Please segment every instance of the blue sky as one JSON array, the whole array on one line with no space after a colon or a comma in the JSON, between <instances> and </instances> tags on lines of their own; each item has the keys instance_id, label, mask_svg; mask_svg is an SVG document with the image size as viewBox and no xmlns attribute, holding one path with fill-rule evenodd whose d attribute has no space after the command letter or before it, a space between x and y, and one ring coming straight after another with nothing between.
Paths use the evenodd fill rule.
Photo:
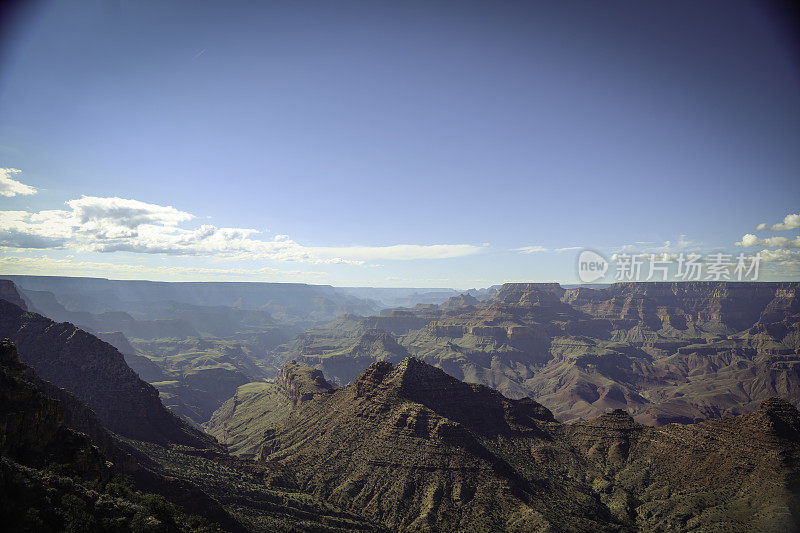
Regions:
<instances>
[{"instance_id":1,"label":"blue sky","mask_svg":"<svg viewBox=\"0 0 800 533\"><path fill-rule=\"evenodd\" d=\"M14 18L0 54L0 168L10 169L0 176L0 272L146 279L296 281L342 285L475 287L510 281L576 281L577 248L590 248L610 258L618 252L763 252L763 279L800 279L800 227L790 215L800 213L800 60L776 14L752 2L584 2L565 7L561 3L379 2L37 2Z\"/></svg>"}]
</instances>

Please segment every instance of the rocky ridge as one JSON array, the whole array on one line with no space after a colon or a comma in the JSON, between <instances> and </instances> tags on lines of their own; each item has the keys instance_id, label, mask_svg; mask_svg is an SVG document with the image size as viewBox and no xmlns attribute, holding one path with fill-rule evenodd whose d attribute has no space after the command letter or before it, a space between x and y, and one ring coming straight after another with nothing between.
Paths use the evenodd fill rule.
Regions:
<instances>
[{"instance_id":1,"label":"rocky ridge","mask_svg":"<svg viewBox=\"0 0 800 533\"><path fill-rule=\"evenodd\" d=\"M10 338L16 345L22 361L34 369L40 377L69 391L93 410L108 429L123 436L165 444L169 442L199 447L215 446L214 440L194 429L164 408L155 388L141 380L126 364L123 356L112 346L68 323L56 323L38 314L29 312L4 299L0 299L0 337Z\"/></svg>"},{"instance_id":2,"label":"rocky ridge","mask_svg":"<svg viewBox=\"0 0 800 533\"><path fill-rule=\"evenodd\" d=\"M484 386L460 382L439 369L410 357L396 366L381 361L368 367L352 384L295 405L262 436L261 460L293 470L301 489L379 521L394 530L458 530L474 528L486 531L543 531L547 530L610 531L707 529L793 531L800 523L800 432L800 414L792 404L777 398L769 399L748 415L687 425L646 426L636 422L621 409L581 423L559 424L548 409L530 399L512 400ZM286 371L296 373L296 364Z\"/></svg>"}]
</instances>

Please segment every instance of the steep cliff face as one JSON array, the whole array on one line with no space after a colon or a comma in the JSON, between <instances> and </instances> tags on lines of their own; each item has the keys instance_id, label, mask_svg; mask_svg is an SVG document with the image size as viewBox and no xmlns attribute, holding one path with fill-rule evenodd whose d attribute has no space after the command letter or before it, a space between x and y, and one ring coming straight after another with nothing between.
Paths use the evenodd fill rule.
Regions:
<instances>
[{"instance_id":1,"label":"steep cliff face","mask_svg":"<svg viewBox=\"0 0 800 533\"><path fill-rule=\"evenodd\" d=\"M7 338L0 342L0 439L0 454L9 456L26 465L40 467L52 462L70 463L78 467L81 475L109 476L110 472L105 464L105 460L86 438L69 431L65 425L61 403L57 400L44 396L37 387L25 379L25 366L20 363L15 346Z\"/></svg>"},{"instance_id":2,"label":"steep cliff face","mask_svg":"<svg viewBox=\"0 0 800 533\"><path fill-rule=\"evenodd\" d=\"M16 344L22 361L32 367L40 377L68 390L95 412L106 427L112 431L128 437L162 443L171 442L199 447L214 446L213 439L190 427L164 408L155 389L140 379L125 363L123 356L110 345L68 323L57 323L34 313L28 313L19 307L5 300L0 300L0 336L9 338Z\"/></svg>"},{"instance_id":3,"label":"steep cliff face","mask_svg":"<svg viewBox=\"0 0 800 533\"><path fill-rule=\"evenodd\" d=\"M297 405L303 402L311 399L318 395L328 394L333 392L333 387L326 381L322 372L318 370L307 367L302 367L293 361L286 364L282 370L276 383L277 387L293 405Z\"/></svg>"},{"instance_id":4,"label":"steep cliff face","mask_svg":"<svg viewBox=\"0 0 800 533\"><path fill-rule=\"evenodd\" d=\"M575 289L566 292L563 299L575 308L595 317L638 320L658 329L659 323L669 323L681 330L687 322L714 327L722 331L733 332L742 330L755 323L766 306L775 298L777 293L792 284L743 282L739 283L719 282L684 282L680 283L618 283L606 288L597 290Z\"/></svg>"},{"instance_id":5,"label":"steep cliff face","mask_svg":"<svg viewBox=\"0 0 800 533\"><path fill-rule=\"evenodd\" d=\"M27 311L27 306L14 284L11 281L0 279L0 300L5 300L19 307L23 310Z\"/></svg>"},{"instance_id":6,"label":"steep cliff face","mask_svg":"<svg viewBox=\"0 0 800 533\"><path fill-rule=\"evenodd\" d=\"M789 322L796 323L800 314L800 287L796 284L780 284L776 290L774 296L765 307L760 316L758 322L761 324L768 324L782 322Z\"/></svg>"},{"instance_id":7,"label":"steep cliff face","mask_svg":"<svg viewBox=\"0 0 800 533\"><path fill-rule=\"evenodd\" d=\"M557 283L506 283L501 286L497 293L492 299L495 301L507 304L524 306L531 305L547 305L552 306L558 304L565 290Z\"/></svg>"},{"instance_id":8,"label":"steep cliff face","mask_svg":"<svg viewBox=\"0 0 800 533\"><path fill-rule=\"evenodd\" d=\"M295 405L263 435L262 461L287 467L294 472L302 489L378 520L394 530L558 530L589 531L682 530L793 531L800 523L797 513L800 492L800 414L794 406L777 398L764 401L760 408L748 415L688 425L671 425L655 428L636 423L629 414L619 409L585 422L565 425L555 421L551 412L530 399L511 400L484 386L463 383L419 360L407 359L395 366L385 362L374 363L348 386Z\"/></svg>"}]
</instances>

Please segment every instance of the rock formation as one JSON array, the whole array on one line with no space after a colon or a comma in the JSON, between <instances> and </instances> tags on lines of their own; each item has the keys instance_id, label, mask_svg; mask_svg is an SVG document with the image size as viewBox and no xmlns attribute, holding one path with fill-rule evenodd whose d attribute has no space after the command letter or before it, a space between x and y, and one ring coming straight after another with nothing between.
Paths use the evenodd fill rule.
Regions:
<instances>
[{"instance_id":1,"label":"rock formation","mask_svg":"<svg viewBox=\"0 0 800 533\"><path fill-rule=\"evenodd\" d=\"M489 298L479 301L457 297L442 305L391 311L359 320L353 318L306 332L306 342L287 345L283 356L320 369L339 384L346 384L375 360L398 362L406 353L436 366L457 378L490 386L513 398L530 397L549 407L561 421L590 419L616 408L630 412L638 422L657 425L673 422L688 422L746 413L758 409L761 401L777 394L800 406L800 303L798 283L688 282L684 283L620 283L607 287L565 289L554 283L504 284ZM395 340L394 359L384 356L389 339L370 349L357 349L365 332L378 330Z\"/></svg>"},{"instance_id":2,"label":"rock formation","mask_svg":"<svg viewBox=\"0 0 800 533\"><path fill-rule=\"evenodd\" d=\"M93 410L107 429L124 436L166 444L170 442L200 447L215 446L213 439L190 427L164 408L155 388L141 380L127 365L122 355L112 346L68 323L56 323L38 314L28 312L5 299L0 299L0 337L8 337L16 344L21 360L33 368L40 377L67 390Z\"/></svg>"},{"instance_id":3,"label":"rock formation","mask_svg":"<svg viewBox=\"0 0 800 533\"><path fill-rule=\"evenodd\" d=\"M747 415L687 425L643 426L621 409L575 425L558 423L548 409L530 399L512 400L482 385L466 384L419 360L408 358L396 366L386 362L373 363L350 385L308 398L271 418L269 430L261 432L261 461L293 470L300 489L381 522L392 530L583 531L689 530L794 531L800 524L800 414L794 406L778 398L765 400L759 409ZM291 364L285 373L297 375L297 365ZM298 373L310 377L310 368Z\"/></svg>"}]
</instances>

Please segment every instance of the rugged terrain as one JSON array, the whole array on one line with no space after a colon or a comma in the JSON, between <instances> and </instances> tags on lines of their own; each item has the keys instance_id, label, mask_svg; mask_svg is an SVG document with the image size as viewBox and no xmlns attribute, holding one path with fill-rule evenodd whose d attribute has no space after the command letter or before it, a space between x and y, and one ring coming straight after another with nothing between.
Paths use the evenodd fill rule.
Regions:
<instances>
[{"instance_id":1,"label":"rugged terrain","mask_svg":"<svg viewBox=\"0 0 800 533\"><path fill-rule=\"evenodd\" d=\"M440 303L457 293L452 290L345 288L299 284L263 283L175 283L39 276L7 276L17 284L17 290L8 296L21 306L58 322L69 322L116 347L124 356L127 364L143 379L157 388L165 406L196 427L207 421L215 409L234 394L238 385L275 377L284 361L274 357L273 350L309 327L329 322L343 314L376 312L382 306L423 301Z\"/></svg>"},{"instance_id":2,"label":"rugged terrain","mask_svg":"<svg viewBox=\"0 0 800 533\"><path fill-rule=\"evenodd\" d=\"M2 299L0 313L4 324L20 322L22 326L13 329L26 344L26 361L48 372L64 373L59 386L41 378L34 369L22 362L14 344L7 338L0 343L0 517L5 525L16 531L223 531L377 531L383 526L300 491L292 472L280 467L268 467L224 454L213 438L190 427L165 409L154 389L137 378L111 346L67 323L58 324ZM24 302L14 299L13 284L0 285L4 297L23 306ZM93 400L93 411L81 399ZM104 378L117 379L105 386ZM110 385L119 387L114 397Z\"/></svg>"},{"instance_id":3,"label":"rugged terrain","mask_svg":"<svg viewBox=\"0 0 800 533\"><path fill-rule=\"evenodd\" d=\"M70 393L41 379L28 367L20 362L14 345L6 339L0 342L0 494L0 518L11 531L151 531L155 532L270 531L316 532L339 531L380 531L382 526L300 491L291 471L278 467L266 466L233 457L215 450L123 439L106 431L92 411Z\"/></svg>"},{"instance_id":4,"label":"rugged terrain","mask_svg":"<svg viewBox=\"0 0 800 533\"><path fill-rule=\"evenodd\" d=\"M442 304L390 310L371 317L345 316L330 324L311 329L276 350L279 359L296 360L319 369L336 384L348 384L373 361L396 362L410 355L441 368L458 379L487 385L512 398L531 397L548 407L562 421L589 419L616 408L627 410L637 421L651 425L696 421L751 412L770 396L782 396L798 406L800 396L800 283L775 283L688 282L684 283L622 283L596 289L581 287L566 290L557 284L505 284L493 296L480 300L466 293Z\"/></svg>"},{"instance_id":5,"label":"rugged terrain","mask_svg":"<svg viewBox=\"0 0 800 533\"><path fill-rule=\"evenodd\" d=\"M10 341L0 342L0 486L3 522L19 530L296 531L462 530L467 531L612 531L659 530L795 531L800 524L800 413L781 395L795 401L797 308L794 284L719 286L621 285L587 291L548 285L507 285L491 294L461 294L439 305L422 304L369 317L346 314L330 324L313 328L272 354L276 361L299 350L299 362L286 362L273 380L243 383L260 368L249 356L221 339L205 337L146 341L163 354L159 366L120 332L102 335L130 355L70 323L57 323L25 308L25 298L7 281L0 284L0 333L19 342L19 356ZM534 383L506 370L524 371L523 360L534 376L544 370L574 372L583 381L559 383L567 393L609 381L637 392L647 409L637 411L636 402L589 404L603 414L565 425L556 418L581 406L573 401L557 414L532 398L533 390L512 399L487 386L456 379L451 375L473 367L476 377L501 375L522 388ZM235 390L204 426L209 436L169 413L155 389L141 380L125 361L144 362L154 365L145 369L159 379L180 371L192 390L219 396ZM630 415L662 423L653 408L681 417L684 407L665 393L663 406L652 391L672 388L692 391L679 397L694 409L705 398L704 422L653 426L638 422ZM172 408L212 407L201 397L193 407L176 402ZM738 393L718 394L736 379ZM409 355L421 352L441 369ZM561 340L582 339L574 348Z\"/></svg>"},{"instance_id":6,"label":"rugged terrain","mask_svg":"<svg viewBox=\"0 0 800 533\"><path fill-rule=\"evenodd\" d=\"M379 521L396 530L531 531L612 531L657 530L795 531L800 522L800 415L794 406L778 398L768 399L752 414L687 425L672 424L656 428L639 424L621 409L588 421L572 424L560 424L547 408L528 398L514 400L484 386L464 383L419 360L408 358L396 366L384 361L372 364L348 386L335 390L310 369L288 363L279 383L256 390L241 389L236 401L220 410L208 429L250 455L255 447L241 444L261 440L260 458L265 465L280 465L294 472L300 487L312 494ZM250 422L242 424L246 413L256 414Z\"/></svg>"},{"instance_id":7,"label":"rugged terrain","mask_svg":"<svg viewBox=\"0 0 800 533\"><path fill-rule=\"evenodd\" d=\"M127 365L122 355L112 346L68 323L56 323L46 317L30 312L4 299L0 299L0 338L9 338L16 344L21 360L33 368L40 377L68 390L95 412L106 427L115 432L131 438L161 443L173 442L194 446L209 446L212 442L209 438L179 419L162 405L156 389L143 381Z\"/></svg>"},{"instance_id":8,"label":"rugged terrain","mask_svg":"<svg viewBox=\"0 0 800 533\"><path fill-rule=\"evenodd\" d=\"M186 512L199 512L217 521L233 532L243 529L217 503L195 487L160 475L141 465L142 458L129 454L100 424L94 413L68 392L38 378L32 370L20 362L15 346L6 338L0 342L0 492L0 516L5 527L13 531L217 531L219 525ZM183 504L178 506L151 492L168 495Z\"/></svg>"},{"instance_id":9,"label":"rugged terrain","mask_svg":"<svg viewBox=\"0 0 800 533\"><path fill-rule=\"evenodd\" d=\"M257 456L263 443L264 434L288 417L294 407L318 395L331 394L334 388L325 379L321 371L298 365L294 362L289 362L284 367L275 383L252 383L239 387L235 395L223 404L213 415L210 421L204 425L204 429L226 445L228 451L245 458L253 458Z\"/></svg>"}]
</instances>

